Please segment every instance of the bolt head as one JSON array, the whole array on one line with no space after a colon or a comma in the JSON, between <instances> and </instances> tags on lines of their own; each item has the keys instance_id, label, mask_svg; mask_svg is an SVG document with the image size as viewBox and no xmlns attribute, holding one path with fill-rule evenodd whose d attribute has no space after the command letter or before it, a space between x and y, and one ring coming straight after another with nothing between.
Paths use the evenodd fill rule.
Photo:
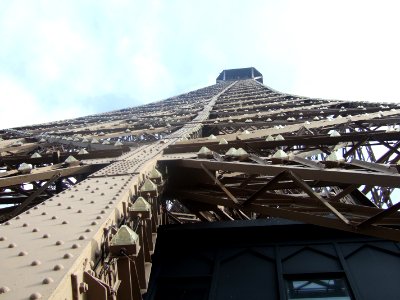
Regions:
<instances>
[{"instance_id":1,"label":"bolt head","mask_svg":"<svg viewBox=\"0 0 400 300\"><path fill-rule=\"evenodd\" d=\"M45 284L49 284L55 281L50 277L46 277L48 278L43 279L42 283Z\"/></svg>"},{"instance_id":2,"label":"bolt head","mask_svg":"<svg viewBox=\"0 0 400 300\"><path fill-rule=\"evenodd\" d=\"M1 288L0 286L0 294L6 293L10 291L10 288L6 286L2 286Z\"/></svg>"},{"instance_id":3,"label":"bolt head","mask_svg":"<svg viewBox=\"0 0 400 300\"><path fill-rule=\"evenodd\" d=\"M54 266L53 270L56 271L64 269L64 266L60 264L58 264Z\"/></svg>"},{"instance_id":4,"label":"bolt head","mask_svg":"<svg viewBox=\"0 0 400 300\"><path fill-rule=\"evenodd\" d=\"M36 266L41 264L41 261L37 260L33 260L35 261L32 261L31 266Z\"/></svg>"},{"instance_id":5,"label":"bolt head","mask_svg":"<svg viewBox=\"0 0 400 300\"><path fill-rule=\"evenodd\" d=\"M35 300L43 298L41 297L43 296L39 293L37 292L32 294L31 294L29 298L31 300Z\"/></svg>"},{"instance_id":6,"label":"bolt head","mask_svg":"<svg viewBox=\"0 0 400 300\"><path fill-rule=\"evenodd\" d=\"M79 287L79 291L80 293L84 293L88 291L88 284L84 282L83 282L81 283L80 283Z\"/></svg>"}]
</instances>

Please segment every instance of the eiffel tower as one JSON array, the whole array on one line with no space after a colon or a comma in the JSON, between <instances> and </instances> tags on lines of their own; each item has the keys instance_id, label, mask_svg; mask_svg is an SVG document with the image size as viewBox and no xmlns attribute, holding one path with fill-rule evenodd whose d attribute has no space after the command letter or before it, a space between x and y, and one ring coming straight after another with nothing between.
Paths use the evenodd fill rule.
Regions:
<instances>
[{"instance_id":1,"label":"eiffel tower","mask_svg":"<svg viewBox=\"0 0 400 300\"><path fill-rule=\"evenodd\" d=\"M222 70L213 85L153 103L80 118L0 130L0 299L311 299L398 299L400 292L400 237L399 188L400 104L358 101L328 100L281 93L263 84L263 76L256 68Z\"/></svg>"}]
</instances>

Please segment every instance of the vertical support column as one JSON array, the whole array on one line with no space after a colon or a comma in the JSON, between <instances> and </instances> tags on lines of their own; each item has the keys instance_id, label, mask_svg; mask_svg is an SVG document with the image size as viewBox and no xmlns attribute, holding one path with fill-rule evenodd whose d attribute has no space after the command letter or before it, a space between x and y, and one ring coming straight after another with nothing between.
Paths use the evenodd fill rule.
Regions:
<instances>
[{"instance_id":1,"label":"vertical support column","mask_svg":"<svg viewBox=\"0 0 400 300\"><path fill-rule=\"evenodd\" d=\"M141 300L141 289L146 289L146 281L143 251L143 247L140 247L140 239L139 235L126 225L122 225L112 239L110 243L110 254L117 259L118 272L118 276L121 281L120 287L118 290L118 299L129 300Z\"/></svg>"},{"instance_id":2,"label":"vertical support column","mask_svg":"<svg viewBox=\"0 0 400 300\"><path fill-rule=\"evenodd\" d=\"M130 300L135 299L134 290L132 286L131 273L131 265L129 260L128 257L118 257L117 261L118 271L118 277L120 278L121 282L120 287L117 294L118 299L125 300ZM136 298L136 299L140 299L141 298ZM140 296L140 291L139 294Z\"/></svg>"},{"instance_id":3,"label":"vertical support column","mask_svg":"<svg viewBox=\"0 0 400 300\"><path fill-rule=\"evenodd\" d=\"M60 155L60 151L54 151L52 154L52 160L53 164L57 164L61 163ZM62 183L62 179L60 177L55 183L56 189L56 193L61 193L63 189Z\"/></svg>"},{"instance_id":4,"label":"vertical support column","mask_svg":"<svg viewBox=\"0 0 400 300\"><path fill-rule=\"evenodd\" d=\"M146 201L143 197L139 197L133 204L129 209L131 218L140 218L141 225L140 229L141 243L144 249L144 253L145 261L151 262L150 252L154 251L153 250L152 234L153 232L152 228L153 228L152 220L154 215L154 211L151 204Z\"/></svg>"}]
</instances>

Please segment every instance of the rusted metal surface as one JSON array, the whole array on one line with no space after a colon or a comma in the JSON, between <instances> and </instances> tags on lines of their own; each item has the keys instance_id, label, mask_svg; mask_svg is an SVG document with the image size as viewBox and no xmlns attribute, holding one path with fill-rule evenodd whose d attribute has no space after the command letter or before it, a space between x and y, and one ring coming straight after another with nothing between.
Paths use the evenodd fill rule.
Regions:
<instances>
[{"instance_id":1,"label":"rusted metal surface","mask_svg":"<svg viewBox=\"0 0 400 300\"><path fill-rule=\"evenodd\" d=\"M36 198L29 210L0 225L0 290L2 299L137 299L145 292L151 268L151 255L155 245L157 227L163 224L239 220L280 217L399 241L400 216L397 201L400 179L398 162L400 158L398 120L400 113L398 104L356 102L308 98L280 93L253 80L241 80L233 82L225 82L147 105L81 118L0 131L0 192L0 201L17 206L1 208L6 214L34 194ZM135 243L114 247L111 240L125 224L139 236ZM33 164L33 170L27 174L21 174L17 169L21 163ZM197 154L202 146L208 147L211 154L199 159ZM226 155L231 147L243 149L242 156ZM73 154L79 165L66 165L67 154ZM45 185L56 174L61 174L62 179ZM278 150L285 151L286 157L273 157ZM161 172L164 180L153 170L156 165ZM36 151L43 157L31 157ZM136 252L127 252L133 244Z\"/></svg>"}]
</instances>

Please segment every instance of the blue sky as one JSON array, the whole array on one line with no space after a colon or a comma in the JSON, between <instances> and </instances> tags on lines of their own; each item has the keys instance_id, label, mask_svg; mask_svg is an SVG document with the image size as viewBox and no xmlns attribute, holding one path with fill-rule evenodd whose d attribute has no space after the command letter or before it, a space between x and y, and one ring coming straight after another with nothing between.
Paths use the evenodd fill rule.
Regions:
<instances>
[{"instance_id":1,"label":"blue sky","mask_svg":"<svg viewBox=\"0 0 400 300\"><path fill-rule=\"evenodd\" d=\"M223 69L253 66L263 73L265 84L280 91L308 96L335 99L370 100L395 102L400 100L399 84L400 62L400 17L400 2L396 1L224 1L183 1L166 0L162 1L104 0L87 1L77 0L56 1L32 0L1 0L0 5L0 128L4 128L68 118L133 106L162 99L214 83L217 76Z\"/></svg>"}]
</instances>

